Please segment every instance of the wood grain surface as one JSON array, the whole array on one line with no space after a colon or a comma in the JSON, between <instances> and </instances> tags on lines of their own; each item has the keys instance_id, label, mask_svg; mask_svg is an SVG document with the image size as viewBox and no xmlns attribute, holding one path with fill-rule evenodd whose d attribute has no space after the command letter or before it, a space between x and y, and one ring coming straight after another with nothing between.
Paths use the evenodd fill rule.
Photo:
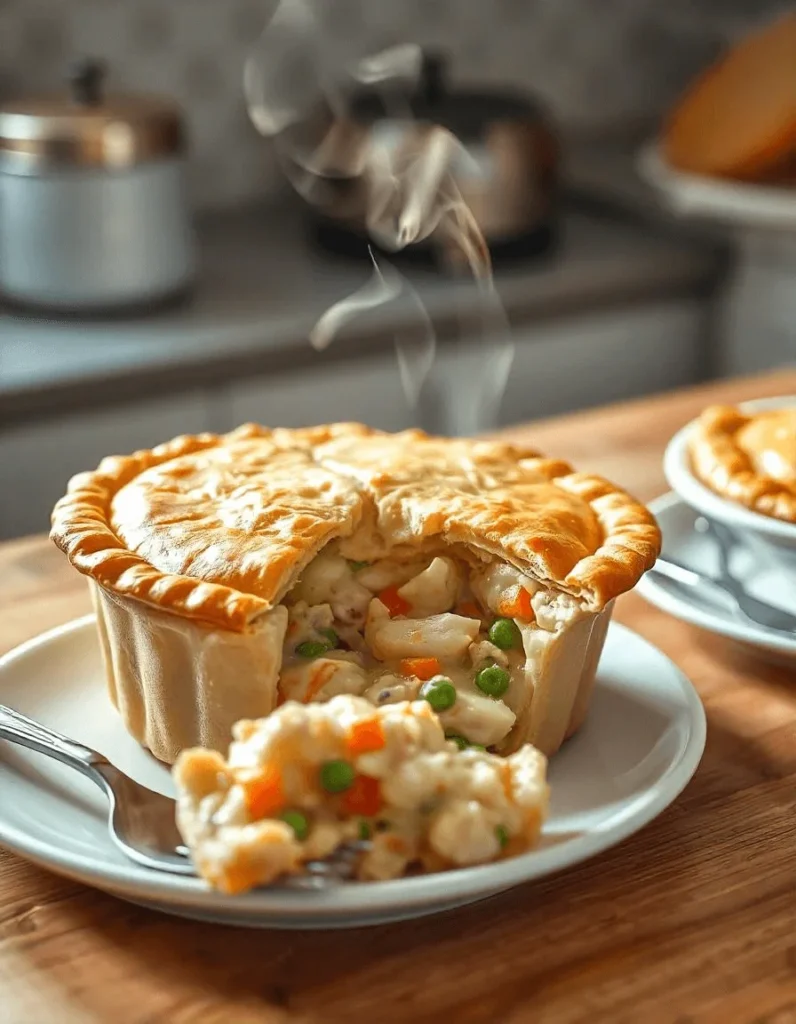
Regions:
<instances>
[{"instance_id":1,"label":"wood grain surface","mask_svg":"<svg viewBox=\"0 0 796 1024\"><path fill-rule=\"evenodd\" d=\"M414 922L336 933L255 932L170 919L54 876L0 850L0 1023L5 1024L83 1024L87 1022L332 1022L533 1022L537 1024L695 1022L714 1024L789 1024L796 1021L796 677L793 669L771 667L721 640L664 616L633 595L621 599L617 617L657 645L693 679L708 709L708 739L705 757L692 783L670 809L639 834L587 864L463 910ZM664 490L660 459L667 437L708 402L796 392L796 373L790 371L593 411L510 431L552 453L615 479L647 500ZM32 538L0 546L0 651L90 609L83 582L44 538Z\"/></svg>"}]
</instances>

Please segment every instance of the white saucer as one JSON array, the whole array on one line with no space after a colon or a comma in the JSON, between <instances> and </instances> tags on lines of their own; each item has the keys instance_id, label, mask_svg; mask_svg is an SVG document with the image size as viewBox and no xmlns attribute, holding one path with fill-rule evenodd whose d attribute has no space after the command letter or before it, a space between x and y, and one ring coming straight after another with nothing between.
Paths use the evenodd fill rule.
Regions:
<instances>
[{"instance_id":1,"label":"white saucer","mask_svg":"<svg viewBox=\"0 0 796 1024\"><path fill-rule=\"evenodd\" d=\"M751 622L735 611L731 602L726 603L718 596L714 598L710 591L692 588L651 572L642 578L636 589L650 603L671 615L707 630L755 648L779 661L796 659L796 636L766 629ZM676 494L670 493L650 503L649 507L657 519L663 533L663 554L693 569L712 575L718 574L718 558L716 546L710 537L695 531L694 524L700 514ZM731 554L730 567L734 575L741 579L751 595L786 610L796 609L796 575L783 570L782 562L773 555L767 560L759 548L749 549L740 544Z\"/></svg>"},{"instance_id":2,"label":"white saucer","mask_svg":"<svg viewBox=\"0 0 796 1024\"><path fill-rule=\"evenodd\" d=\"M642 177L656 189L661 199L678 215L702 217L731 225L791 232L796 226L796 191L791 187L768 186L709 177L677 171L663 158L658 141L646 145L638 155L637 166Z\"/></svg>"},{"instance_id":3,"label":"white saucer","mask_svg":"<svg viewBox=\"0 0 796 1024\"><path fill-rule=\"evenodd\" d=\"M542 849L498 864L390 882L347 884L323 891L288 891L271 888L232 898L210 891L199 879L161 874L131 864L111 845L105 826L104 799L92 784L76 773L45 757L0 741L0 841L23 856L57 872L130 900L183 916L249 926L285 928L350 927L416 917L470 903L575 864L614 845L655 818L678 796L697 768L705 742L705 713L691 683L655 648L622 626L610 627L588 723L551 762L552 806ZM118 766L151 789L171 793L169 772L129 738L107 698L93 618L89 616L35 639L0 660L0 701L106 753Z\"/></svg>"}]
</instances>

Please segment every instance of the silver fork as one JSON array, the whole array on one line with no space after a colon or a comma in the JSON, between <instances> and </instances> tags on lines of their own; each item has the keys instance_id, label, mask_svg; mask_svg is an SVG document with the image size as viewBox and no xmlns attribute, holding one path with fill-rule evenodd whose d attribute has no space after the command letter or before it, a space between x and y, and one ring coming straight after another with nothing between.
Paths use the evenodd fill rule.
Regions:
<instances>
[{"instance_id":1,"label":"silver fork","mask_svg":"<svg viewBox=\"0 0 796 1024\"><path fill-rule=\"evenodd\" d=\"M694 570L671 559L659 558L652 571L689 587L709 589L721 594L748 620L772 630L792 634L796 631L796 615L753 597L731 573L729 566L729 553L735 542L731 534L720 524L709 522L701 517L695 522L695 528L700 532L710 534L716 542L719 553L720 574L717 578Z\"/></svg>"},{"instance_id":2,"label":"silver fork","mask_svg":"<svg viewBox=\"0 0 796 1024\"><path fill-rule=\"evenodd\" d=\"M796 631L796 615L753 597L746 590L742 584L732 573L730 567L730 552L739 544L732 531L724 524L699 516L695 522L695 531L708 535L715 541L719 557L719 582L733 597L740 611L748 618L771 629L788 632Z\"/></svg>"},{"instance_id":3,"label":"silver fork","mask_svg":"<svg viewBox=\"0 0 796 1024\"><path fill-rule=\"evenodd\" d=\"M174 800L146 788L127 776L99 752L56 732L10 708L0 705L0 737L51 757L85 775L103 791L109 802L109 830L112 840L127 857L143 866L182 875L195 874L194 869L176 826Z\"/></svg>"},{"instance_id":4,"label":"silver fork","mask_svg":"<svg viewBox=\"0 0 796 1024\"><path fill-rule=\"evenodd\" d=\"M131 779L100 753L47 727L8 707L0 705L0 738L46 755L82 773L102 790L109 802L108 827L113 842L129 859L147 868L180 875L194 875L195 871L176 825L174 800L153 791ZM351 842L342 845L327 859L304 864L305 874L291 877L280 883L280 887L296 889L319 889L352 879L358 858L368 847L368 842Z\"/></svg>"}]
</instances>

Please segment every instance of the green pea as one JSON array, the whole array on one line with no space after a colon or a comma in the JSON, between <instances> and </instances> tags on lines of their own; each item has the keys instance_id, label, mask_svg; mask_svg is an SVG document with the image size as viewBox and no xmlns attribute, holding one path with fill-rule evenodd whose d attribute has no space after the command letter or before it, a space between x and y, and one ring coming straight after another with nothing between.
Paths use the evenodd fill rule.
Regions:
<instances>
[{"instance_id":1,"label":"green pea","mask_svg":"<svg viewBox=\"0 0 796 1024\"><path fill-rule=\"evenodd\" d=\"M367 841L371 839L372 833L372 829L370 823L365 820L360 820L358 827L358 837L360 841Z\"/></svg>"},{"instance_id":2,"label":"green pea","mask_svg":"<svg viewBox=\"0 0 796 1024\"><path fill-rule=\"evenodd\" d=\"M328 639L329 649L336 648L339 644L339 638L334 629L328 628L321 628L318 632Z\"/></svg>"},{"instance_id":3,"label":"green pea","mask_svg":"<svg viewBox=\"0 0 796 1024\"><path fill-rule=\"evenodd\" d=\"M307 836L309 832L309 822L306 816L299 811L291 810L285 812L281 815L281 819L293 829L296 837L299 841L303 841Z\"/></svg>"},{"instance_id":4,"label":"green pea","mask_svg":"<svg viewBox=\"0 0 796 1024\"><path fill-rule=\"evenodd\" d=\"M455 743L459 750L466 750L469 746L469 742L463 736L456 734L446 734L444 738Z\"/></svg>"},{"instance_id":5,"label":"green pea","mask_svg":"<svg viewBox=\"0 0 796 1024\"><path fill-rule=\"evenodd\" d=\"M478 751L482 752L486 752L486 747L481 744L472 743L469 748Z\"/></svg>"},{"instance_id":6,"label":"green pea","mask_svg":"<svg viewBox=\"0 0 796 1024\"><path fill-rule=\"evenodd\" d=\"M499 698L504 695L508 688L510 683L510 675L506 670L496 665L492 665L482 669L477 673L475 681L479 689L486 694L494 698Z\"/></svg>"},{"instance_id":7,"label":"green pea","mask_svg":"<svg viewBox=\"0 0 796 1024\"><path fill-rule=\"evenodd\" d=\"M304 641L296 646L295 651L299 656L309 659L319 657L329 650L328 644L321 641Z\"/></svg>"},{"instance_id":8,"label":"green pea","mask_svg":"<svg viewBox=\"0 0 796 1024\"><path fill-rule=\"evenodd\" d=\"M342 793L349 789L355 780L355 770L352 764L343 760L333 760L323 764L320 769L320 782L323 789L330 793Z\"/></svg>"},{"instance_id":9,"label":"green pea","mask_svg":"<svg viewBox=\"0 0 796 1024\"><path fill-rule=\"evenodd\" d=\"M507 618L497 618L490 627L488 633L489 640L497 647L502 650L510 650L521 646L521 633L515 622L511 619Z\"/></svg>"},{"instance_id":10,"label":"green pea","mask_svg":"<svg viewBox=\"0 0 796 1024\"><path fill-rule=\"evenodd\" d=\"M359 561L349 560L349 565L352 571L352 572L356 573L369 566L370 563L366 561Z\"/></svg>"},{"instance_id":11,"label":"green pea","mask_svg":"<svg viewBox=\"0 0 796 1024\"><path fill-rule=\"evenodd\" d=\"M507 828L503 825L498 825L495 829L495 834L501 849L504 849L508 844L510 837Z\"/></svg>"},{"instance_id":12,"label":"green pea","mask_svg":"<svg viewBox=\"0 0 796 1024\"><path fill-rule=\"evenodd\" d=\"M450 709L456 703L457 693L452 681L446 677L438 675L424 683L419 692L419 696L430 704L433 710L438 713Z\"/></svg>"}]
</instances>

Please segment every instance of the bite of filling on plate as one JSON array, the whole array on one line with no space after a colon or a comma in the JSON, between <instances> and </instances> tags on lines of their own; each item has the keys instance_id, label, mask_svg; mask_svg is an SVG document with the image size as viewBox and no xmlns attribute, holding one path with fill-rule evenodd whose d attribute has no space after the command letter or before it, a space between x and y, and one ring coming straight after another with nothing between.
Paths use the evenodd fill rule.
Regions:
<instances>
[{"instance_id":1,"label":"bite of filling on plate","mask_svg":"<svg viewBox=\"0 0 796 1024\"><path fill-rule=\"evenodd\" d=\"M391 436L353 423L297 430L273 430L251 425L224 436L181 437L155 449L105 459L96 471L75 476L53 513L53 538L91 583L110 694L130 733L162 760L172 764L185 747L225 750L235 722L266 718L285 702L294 716L300 704L325 719L315 706L341 695L390 715L391 706L431 708L454 743L474 750L474 764L490 763L481 747L507 756L529 742L549 757L584 720L614 598L633 587L658 554L661 534L647 509L607 481L508 443L433 438L414 430Z\"/></svg>"},{"instance_id":2,"label":"bite of filling on plate","mask_svg":"<svg viewBox=\"0 0 796 1024\"><path fill-rule=\"evenodd\" d=\"M434 871L489 862L533 848L538 840L547 805L546 758L528 744L505 759L473 747L463 751L447 738L429 701L404 702L375 707L363 697L338 695L325 704L288 702L265 719L237 723L227 759L216 751L197 749L182 751L173 770L178 792L177 822L201 876L219 890L235 894L301 871L307 862L326 858L344 844L356 843L360 852L353 862L354 878L381 881L402 876L411 868Z\"/></svg>"},{"instance_id":3,"label":"bite of filling on plate","mask_svg":"<svg viewBox=\"0 0 796 1024\"><path fill-rule=\"evenodd\" d=\"M696 422L689 441L689 453L694 474L717 494L759 513L788 522L796 523L796 404L747 413L732 406L713 406L706 409Z\"/></svg>"}]
</instances>

